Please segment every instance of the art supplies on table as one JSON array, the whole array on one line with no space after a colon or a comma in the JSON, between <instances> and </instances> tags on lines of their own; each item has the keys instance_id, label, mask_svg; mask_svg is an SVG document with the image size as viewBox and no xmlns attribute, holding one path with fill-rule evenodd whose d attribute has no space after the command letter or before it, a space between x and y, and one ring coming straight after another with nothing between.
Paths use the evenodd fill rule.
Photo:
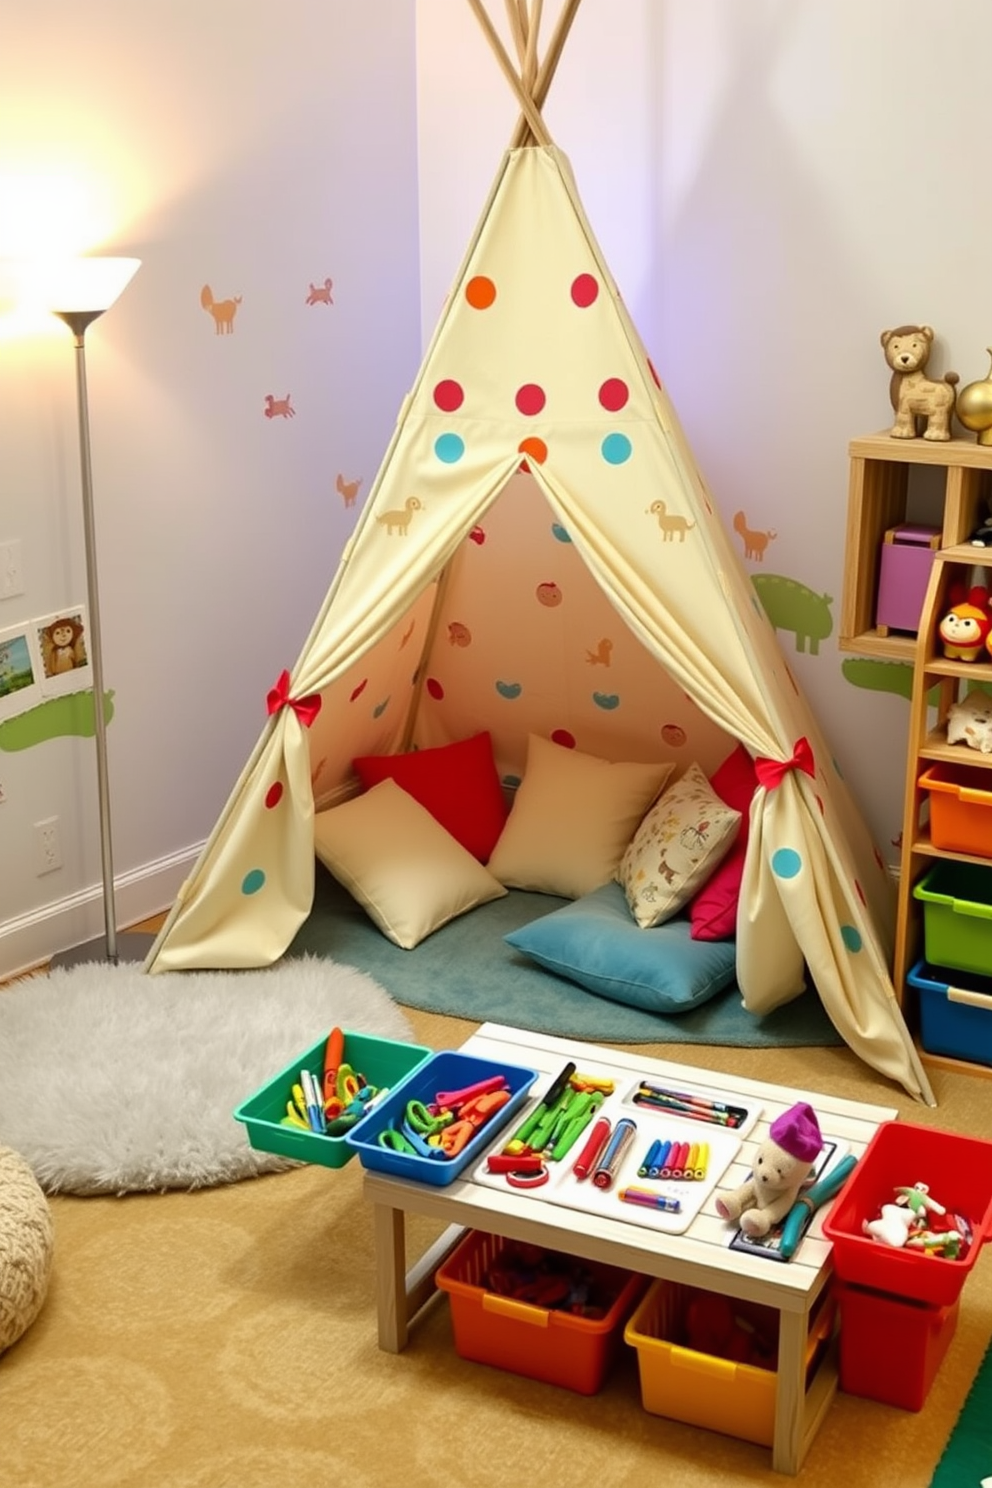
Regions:
<instances>
[{"instance_id":1,"label":"art supplies on table","mask_svg":"<svg viewBox=\"0 0 992 1488\"><path fill-rule=\"evenodd\" d=\"M766 1236L756 1238L747 1236L741 1229L730 1232L729 1247L746 1254L759 1256L782 1263L790 1262L813 1220L816 1208L802 1205L802 1213L794 1217L790 1216L772 1228ZM846 1143L824 1136L823 1146L813 1165L811 1177L800 1194L799 1206L802 1200L802 1193L807 1191L815 1198L818 1191L824 1194L823 1203L829 1201L825 1188L830 1186L831 1175L836 1175L838 1187L846 1180L851 1164Z\"/></svg>"},{"instance_id":2,"label":"art supplies on table","mask_svg":"<svg viewBox=\"0 0 992 1488\"><path fill-rule=\"evenodd\" d=\"M680 1081L670 1087L656 1078L631 1081L629 1073L600 1067L578 1070L571 1060L560 1072L539 1077L520 1121L469 1173L474 1182L529 1192L537 1199L673 1234L685 1232L741 1150L743 1140L762 1114L760 1106L745 1099L730 1098L727 1092Z\"/></svg>"}]
</instances>

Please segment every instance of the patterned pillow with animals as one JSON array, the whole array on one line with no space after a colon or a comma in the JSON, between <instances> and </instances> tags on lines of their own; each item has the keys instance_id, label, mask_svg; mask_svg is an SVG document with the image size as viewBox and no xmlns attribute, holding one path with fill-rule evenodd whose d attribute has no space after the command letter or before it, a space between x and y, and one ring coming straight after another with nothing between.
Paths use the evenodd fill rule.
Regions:
<instances>
[{"instance_id":1,"label":"patterned pillow with animals","mask_svg":"<svg viewBox=\"0 0 992 1488\"><path fill-rule=\"evenodd\" d=\"M673 917L708 879L731 848L741 826L741 813L725 803L713 790L700 766L693 762L646 814L623 856L615 877L623 888L632 914L640 928L651 928Z\"/></svg>"}]
</instances>

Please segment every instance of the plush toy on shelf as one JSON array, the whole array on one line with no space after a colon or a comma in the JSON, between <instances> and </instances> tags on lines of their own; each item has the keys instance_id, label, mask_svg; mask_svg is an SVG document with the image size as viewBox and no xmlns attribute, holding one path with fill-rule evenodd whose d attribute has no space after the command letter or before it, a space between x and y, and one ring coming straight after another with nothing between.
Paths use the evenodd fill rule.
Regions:
<instances>
[{"instance_id":1,"label":"plush toy on shelf","mask_svg":"<svg viewBox=\"0 0 992 1488\"><path fill-rule=\"evenodd\" d=\"M952 586L948 596L948 604L938 624L938 632L946 658L971 662L981 659L986 647L986 642L992 632L992 608L988 589L982 585L974 585L966 593L962 586Z\"/></svg>"},{"instance_id":2,"label":"plush toy on shelf","mask_svg":"<svg viewBox=\"0 0 992 1488\"><path fill-rule=\"evenodd\" d=\"M735 1190L725 1194L718 1194L715 1201L718 1212L726 1221L738 1221L743 1233L752 1238L762 1237L787 1216L812 1171L812 1167L824 1144L815 1111L806 1103L798 1102L772 1121L768 1136L758 1148L751 1176Z\"/></svg>"},{"instance_id":3,"label":"plush toy on shelf","mask_svg":"<svg viewBox=\"0 0 992 1488\"><path fill-rule=\"evenodd\" d=\"M928 440L945 441L951 439L951 419L955 409L958 373L948 372L937 381L925 375L934 340L934 330L929 326L905 325L892 330L883 331L880 338L886 361L891 371L890 398L896 417L890 431L891 437L908 439L920 436Z\"/></svg>"}]
</instances>

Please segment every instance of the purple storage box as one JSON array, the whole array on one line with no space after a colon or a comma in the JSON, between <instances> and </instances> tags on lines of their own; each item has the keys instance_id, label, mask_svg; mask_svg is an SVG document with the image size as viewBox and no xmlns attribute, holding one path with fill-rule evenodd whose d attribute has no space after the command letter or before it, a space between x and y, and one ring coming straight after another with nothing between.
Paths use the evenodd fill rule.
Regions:
<instances>
[{"instance_id":1,"label":"purple storage box","mask_svg":"<svg viewBox=\"0 0 992 1488\"><path fill-rule=\"evenodd\" d=\"M887 530L881 547L878 593L876 608L876 628L885 633L888 629L917 632L931 570L933 553L941 543L941 529L923 525L904 524Z\"/></svg>"}]
</instances>

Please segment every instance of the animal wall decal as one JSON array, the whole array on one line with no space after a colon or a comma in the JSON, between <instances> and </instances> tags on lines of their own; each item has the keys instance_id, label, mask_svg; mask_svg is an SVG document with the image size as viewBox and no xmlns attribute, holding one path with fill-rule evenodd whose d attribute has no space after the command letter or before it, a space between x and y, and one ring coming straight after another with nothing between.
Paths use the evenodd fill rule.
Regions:
<instances>
[{"instance_id":1,"label":"animal wall decal","mask_svg":"<svg viewBox=\"0 0 992 1488\"><path fill-rule=\"evenodd\" d=\"M215 300L210 285L206 283L201 290L200 301L202 308L210 314L215 322L215 334L233 334L235 317L243 299L240 295L219 301Z\"/></svg>"},{"instance_id":2,"label":"animal wall decal","mask_svg":"<svg viewBox=\"0 0 992 1488\"><path fill-rule=\"evenodd\" d=\"M296 416L296 412L291 403L291 395L287 394L284 399L275 399L272 394L266 394L265 399L265 406L264 411L265 417L271 419L276 417L289 418Z\"/></svg>"},{"instance_id":3,"label":"animal wall decal","mask_svg":"<svg viewBox=\"0 0 992 1488\"><path fill-rule=\"evenodd\" d=\"M733 527L742 539L745 559L752 559L763 562L769 543L777 537L777 532L773 530L760 531L748 527L745 513L740 509L733 518Z\"/></svg>"},{"instance_id":4,"label":"animal wall decal","mask_svg":"<svg viewBox=\"0 0 992 1488\"><path fill-rule=\"evenodd\" d=\"M789 631L795 635L796 651L819 655L819 642L828 638L833 631L833 621L830 609L833 599L827 594L817 594L799 581L776 574L752 574L752 583L769 620L775 629Z\"/></svg>"},{"instance_id":5,"label":"animal wall decal","mask_svg":"<svg viewBox=\"0 0 992 1488\"><path fill-rule=\"evenodd\" d=\"M655 516L662 534L663 541L672 541L677 533L680 542L684 542L687 531L693 529L696 524L680 514L669 514L666 503L659 499L652 503L646 514Z\"/></svg>"},{"instance_id":6,"label":"animal wall decal","mask_svg":"<svg viewBox=\"0 0 992 1488\"><path fill-rule=\"evenodd\" d=\"M336 478L336 489L343 499L344 505L347 509L354 505L362 481L361 477L347 482L339 471Z\"/></svg>"},{"instance_id":7,"label":"animal wall decal","mask_svg":"<svg viewBox=\"0 0 992 1488\"><path fill-rule=\"evenodd\" d=\"M309 286L309 292L306 298L306 304L310 306L325 304L329 306L333 304L332 292L333 282L328 276L321 285L315 285L311 282Z\"/></svg>"}]
</instances>

